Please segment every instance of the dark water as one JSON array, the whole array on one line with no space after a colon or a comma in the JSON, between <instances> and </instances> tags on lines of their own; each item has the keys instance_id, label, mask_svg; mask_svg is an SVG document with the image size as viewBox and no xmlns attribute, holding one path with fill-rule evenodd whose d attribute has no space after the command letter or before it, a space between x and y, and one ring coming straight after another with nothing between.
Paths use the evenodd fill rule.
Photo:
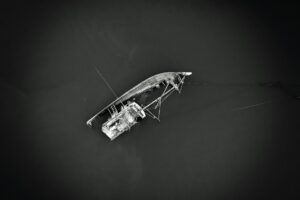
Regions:
<instances>
[{"instance_id":1,"label":"dark water","mask_svg":"<svg viewBox=\"0 0 300 200\"><path fill-rule=\"evenodd\" d=\"M294 18L277 13L282 10L288 12L293 6L284 7L259 5L224 3L164 3L152 1L142 3L88 3L29 5L9 6L7 28L3 38L9 37L9 46L6 66L2 69L1 88L4 95L2 106L5 114L2 151L6 162L3 166L4 178L3 190L5 197L21 199L27 198L52 199L198 199L247 199L292 197L298 194L296 182L299 178L297 136L299 132L300 103L289 94L299 95L299 74L293 66L295 55L291 45L292 29L287 29ZM147 119L112 142L101 132L97 133L86 126L86 120L115 98L97 74L94 67L100 69L117 94L121 94L139 82L157 73L168 71L192 71L193 75L188 78L181 94L173 94L162 107L161 123ZM260 86L259 83L279 81L289 86L288 91L281 88ZM278 15L272 16L273 11Z\"/></svg>"}]
</instances>

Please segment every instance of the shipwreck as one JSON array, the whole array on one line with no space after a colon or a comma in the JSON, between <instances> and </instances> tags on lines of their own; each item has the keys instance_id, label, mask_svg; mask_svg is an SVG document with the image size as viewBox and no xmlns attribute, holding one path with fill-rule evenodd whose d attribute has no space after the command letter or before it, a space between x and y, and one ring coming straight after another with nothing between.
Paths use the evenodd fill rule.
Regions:
<instances>
[{"instance_id":1,"label":"shipwreck","mask_svg":"<svg viewBox=\"0 0 300 200\"><path fill-rule=\"evenodd\" d=\"M193 72L164 72L150 77L118 97L112 102L97 113L86 122L88 126L101 130L112 140L114 139L126 131L130 130L132 126L133 126L147 116L160 121L160 112L162 103L175 91L181 92L186 76L190 76Z\"/></svg>"}]
</instances>

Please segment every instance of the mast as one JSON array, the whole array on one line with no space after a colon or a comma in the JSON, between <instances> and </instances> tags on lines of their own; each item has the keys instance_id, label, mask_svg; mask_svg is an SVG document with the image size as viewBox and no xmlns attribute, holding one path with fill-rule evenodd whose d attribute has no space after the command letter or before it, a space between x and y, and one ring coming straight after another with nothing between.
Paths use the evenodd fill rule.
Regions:
<instances>
[{"instance_id":1,"label":"mast","mask_svg":"<svg viewBox=\"0 0 300 200\"><path fill-rule=\"evenodd\" d=\"M102 74L97 67L94 66L95 69L97 73L104 82L108 88L109 88L112 93L116 98L117 100L118 98L118 97L116 93L105 78ZM117 110L114 104L113 107L113 114L116 110L117 113ZM120 103L124 106L123 102Z\"/></svg>"}]
</instances>

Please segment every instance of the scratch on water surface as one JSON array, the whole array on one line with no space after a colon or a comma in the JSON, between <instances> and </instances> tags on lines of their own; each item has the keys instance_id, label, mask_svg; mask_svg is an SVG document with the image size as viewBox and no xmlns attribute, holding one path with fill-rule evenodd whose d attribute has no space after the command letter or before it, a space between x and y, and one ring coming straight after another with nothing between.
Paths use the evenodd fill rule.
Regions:
<instances>
[{"instance_id":1,"label":"scratch on water surface","mask_svg":"<svg viewBox=\"0 0 300 200\"><path fill-rule=\"evenodd\" d=\"M239 107L232 110L234 111L239 110L243 110L252 108L263 105L271 101L265 101L260 103L254 104L247 106Z\"/></svg>"}]
</instances>

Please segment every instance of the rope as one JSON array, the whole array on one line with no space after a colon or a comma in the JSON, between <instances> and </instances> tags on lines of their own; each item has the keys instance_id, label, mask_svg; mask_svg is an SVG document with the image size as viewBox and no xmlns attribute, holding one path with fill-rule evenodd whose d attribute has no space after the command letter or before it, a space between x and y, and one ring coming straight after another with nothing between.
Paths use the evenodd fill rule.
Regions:
<instances>
[{"instance_id":1,"label":"rope","mask_svg":"<svg viewBox=\"0 0 300 200\"><path fill-rule=\"evenodd\" d=\"M95 69L97 73L102 79L113 94L116 98L117 100L118 97L114 90L113 89L102 74L97 67L94 66ZM123 102L121 100L121 104L124 106Z\"/></svg>"}]
</instances>

